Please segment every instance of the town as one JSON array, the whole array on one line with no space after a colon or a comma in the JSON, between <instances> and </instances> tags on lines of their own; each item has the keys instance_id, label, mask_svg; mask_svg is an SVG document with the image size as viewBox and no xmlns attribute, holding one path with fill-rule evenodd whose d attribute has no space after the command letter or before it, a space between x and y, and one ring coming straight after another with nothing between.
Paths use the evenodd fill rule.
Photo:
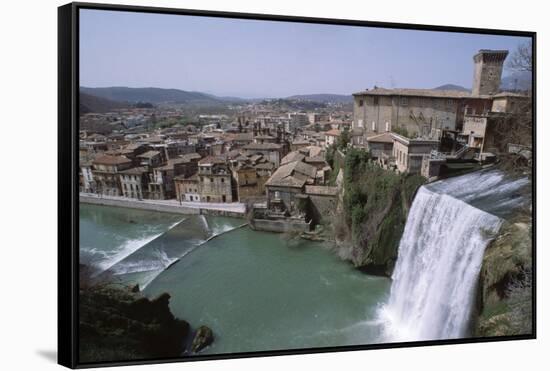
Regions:
<instances>
[{"instance_id":1,"label":"town","mask_svg":"<svg viewBox=\"0 0 550 371\"><path fill-rule=\"evenodd\" d=\"M531 99L521 91L501 91L500 86L503 67L508 50L481 50L473 58L474 76L472 90L382 88L377 86L353 93L349 102L315 102L302 98L235 101L218 110L194 108L192 116L186 109L170 103L155 105L141 102L129 107L115 108L107 112L88 112L80 114L79 183L81 198L108 200L130 200L134 204L144 203L227 212L250 213L252 228L270 231L308 231L336 210L342 181L341 165L347 151L352 148L368 152L371 161L387 171L421 175L428 181L495 163L502 152L522 153L528 160L531 155L530 140L507 139L507 148L501 148L502 136L516 134L509 122L520 122Z\"/></svg>"}]
</instances>

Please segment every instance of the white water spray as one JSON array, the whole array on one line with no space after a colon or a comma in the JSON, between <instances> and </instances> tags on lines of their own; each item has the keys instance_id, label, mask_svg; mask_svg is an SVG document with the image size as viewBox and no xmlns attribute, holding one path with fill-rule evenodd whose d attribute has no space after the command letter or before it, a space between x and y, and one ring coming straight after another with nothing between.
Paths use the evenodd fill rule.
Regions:
<instances>
[{"instance_id":1,"label":"white water spray","mask_svg":"<svg viewBox=\"0 0 550 371\"><path fill-rule=\"evenodd\" d=\"M414 200L399 247L399 256L393 276L393 281L389 303L380 310L385 323L385 341L410 341L458 338L466 336L478 277L486 245L499 229L502 219L476 208L449 195L435 193L421 186Z\"/></svg>"}]
</instances>

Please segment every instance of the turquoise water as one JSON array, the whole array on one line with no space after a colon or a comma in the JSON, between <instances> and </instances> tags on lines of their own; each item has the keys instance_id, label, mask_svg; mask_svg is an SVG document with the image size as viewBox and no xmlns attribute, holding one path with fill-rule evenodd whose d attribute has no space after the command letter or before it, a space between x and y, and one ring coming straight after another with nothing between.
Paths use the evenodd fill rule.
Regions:
<instances>
[{"instance_id":1,"label":"turquoise water","mask_svg":"<svg viewBox=\"0 0 550 371\"><path fill-rule=\"evenodd\" d=\"M178 219L167 215L156 221L163 227L148 225L145 229L165 228L166 232L150 241L109 268L109 272L123 280L139 283L145 296L153 297L167 291L171 296L170 307L175 315L188 321L195 327L204 324L213 329L216 340L204 353L229 353L364 344L377 342L381 332L380 324L375 320L378 307L387 299L390 287L390 279L366 275L339 259L319 243L306 241L289 244L277 234L253 231L248 227L238 228L244 220L228 218L193 216ZM103 220L114 211L110 208L81 205L81 215L84 208L87 223L81 223L81 228L90 228L83 234L91 236L96 228L89 214L101 214ZM133 226L119 224L120 236L132 236ZM133 218L136 210L126 209L122 211L117 209L116 213L126 213Z\"/></svg>"}]
</instances>

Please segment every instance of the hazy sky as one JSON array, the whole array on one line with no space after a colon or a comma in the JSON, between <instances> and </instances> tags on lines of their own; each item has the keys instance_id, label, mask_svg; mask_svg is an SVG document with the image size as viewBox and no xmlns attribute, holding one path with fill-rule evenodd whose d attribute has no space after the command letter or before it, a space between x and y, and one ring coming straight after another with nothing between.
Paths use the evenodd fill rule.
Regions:
<instances>
[{"instance_id":1,"label":"hazy sky","mask_svg":"<svg viewBox=\"0 0 550 371\"><path fill-rule=\"evenodd\" d=\"M320 93L350 94L376 85L386 87L431 88L448 83L471 87L473 72L473 55L480 49L506 49L511 50L529 39L517 37L405 30L398 30L345 26L214 18L205 17L91 10L81 10L80 27L80 82L82 86L95 87L116 86L172 88L243 97L282 97L297 94Z\"/></svg>"}]
</instances>

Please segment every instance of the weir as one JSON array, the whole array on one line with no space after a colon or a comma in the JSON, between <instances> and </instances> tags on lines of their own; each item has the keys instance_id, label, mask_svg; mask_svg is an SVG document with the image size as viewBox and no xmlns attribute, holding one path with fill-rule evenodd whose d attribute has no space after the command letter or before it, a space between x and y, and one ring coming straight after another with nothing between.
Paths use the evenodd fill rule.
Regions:
<instances>
[{"instance_id":1,"label":"weir","mask_svg":"<svg viewBox=\"0 0 550 371\"><path fill-rule=\"evenodd\" d=\"M185 256L214 238L247 225L247 223L236 225L234 221L223 220L209 223L209 219L202 215L185 218L185 222L181 221L160 235L156 236L150 241L110 266L104 273L116 276L124 282L132 284L139 284L140 289L143 289L161 273L176 263Z\"/></svg>"},{"instance_id":2,"label":"weir","mask_svg":"<svg viewBox=\"0 0 550 371\"><path fill-rule=\"evenodd\" d=\"M411 341L462 338L468 335L468 327L471 316L476 286L486 246L499 230L504 219L487 211L504 216L519 207L525 206L526 200L522 195L522 188L530 186L527 179L508 180L502 173L493 170L480 172L438 182L420 188L411 207L398 251L398 258L394 272L389 300L380 310L379 316L384 323L383 341Z\"/></svg>"}]
</instances>

